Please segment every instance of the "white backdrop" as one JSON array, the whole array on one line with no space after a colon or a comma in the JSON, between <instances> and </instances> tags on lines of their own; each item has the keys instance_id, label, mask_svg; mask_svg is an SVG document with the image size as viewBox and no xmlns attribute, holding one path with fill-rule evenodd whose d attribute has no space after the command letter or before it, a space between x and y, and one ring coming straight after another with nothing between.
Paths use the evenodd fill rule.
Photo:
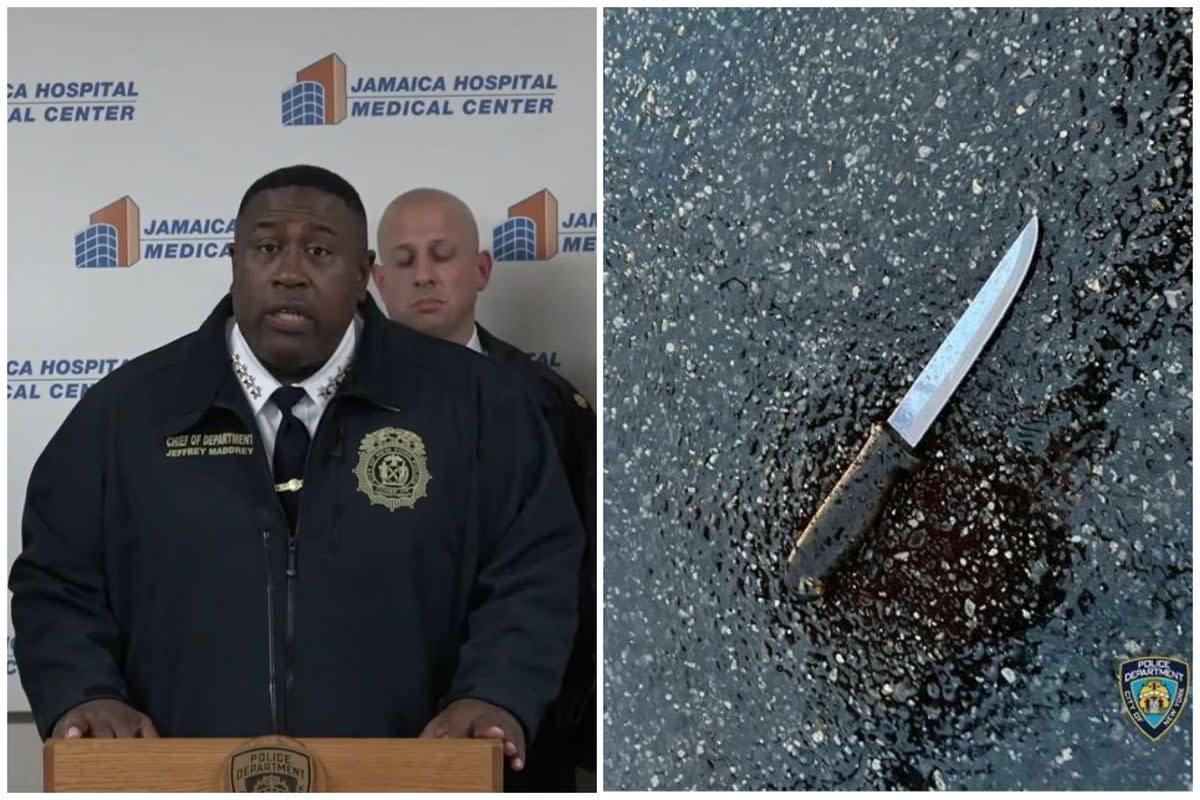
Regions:
<instances>
[{"instance_id":1,"label":"white backdrop","mask_svg":"<svg viewBox=\"0 0 1200 800\"><path fill-rule=\"evenodd\" d=\"M29 470L83 389L121 362L195 329L230 285L230 260L221 254L241 195L255 178L280 166L307 162L335 170L357 187L366 205L372 240L379 213L393 196L416 186L440 187L461 196L475 211L486 247L514 204L546 189L558 200L557 254L544 260L497 261L490 286L480 300L479 318L489 329L555 367L591 400L596 397L596 13L592 10L179 10L9 10L8 14L9 565L20 549L20 520ZM77 268L74 237L88 228L90 215L127 195L139 208L138 260L129 267ZM334 54L345 64L344 79L332 72L325 101L335 108L344 97L346 116L335 124L284 126L282 95L297 83L297 72ZM8 709L29 709L12 664L10 644Z\"/></svg>"}]
</instances>

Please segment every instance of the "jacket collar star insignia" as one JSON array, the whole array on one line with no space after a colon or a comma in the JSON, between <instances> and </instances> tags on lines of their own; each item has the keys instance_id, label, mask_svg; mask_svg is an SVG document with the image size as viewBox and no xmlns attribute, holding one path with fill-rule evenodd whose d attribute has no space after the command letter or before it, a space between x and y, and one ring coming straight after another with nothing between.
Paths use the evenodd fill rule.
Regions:
<instances>
[{"instance_id":1,"label":"jacket collar star insignia","mask_svg":"<svg viewBox=\"0 0 1200 800\"><path fill-rule=\"evenodd\" d=\"M338 369L337 373L329 378L322 386L319 391L320 396L325 399L332 398L344 380L350 368L352 361L347 361Z\"/></svg>"},{"instance_id":2,"label":"jacket collar star insignia","mask_svg":"<svg viewBox=\"0 0 1200 800\"><path fill-rule=\"evenodd\" d=\"M250 402L252 412L256 415L260 413L272 394L281 384L272 376L255 356L234 321L230 318L226 335L231 367L246 396ZM350 326L332 355L320 369L303 381L294 385L304 389L308 397L317 404L319 412L336 394L349 373L353 362L363 321L359 316Z\"/></svg>"},{"instance_id":3,"label":"jacket collar star insignia","mask_svg":"<svg viewBox=\"0 0 1200 800\"><path fill-rule=\"evenodd\" d=\"M257 399L262 396L262 389L255 379L249 368L241 358L237 352L231 354L232 364L235 374L245 390L252 398Z\"/></svg>"}]
</instances>

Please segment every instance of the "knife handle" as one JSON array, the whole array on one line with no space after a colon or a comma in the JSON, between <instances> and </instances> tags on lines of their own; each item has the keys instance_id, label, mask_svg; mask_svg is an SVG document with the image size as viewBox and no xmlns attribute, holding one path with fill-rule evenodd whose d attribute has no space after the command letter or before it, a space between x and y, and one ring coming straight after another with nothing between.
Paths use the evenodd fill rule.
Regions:
<instances>
[{"instance_id":1,"label":"knife handle","mask_svg":"<svg viewBox=\"0 0 1200 800\"><path fill-rule=\"evenodd\" d=\"M817 597L824 593L826 578L858 540L874 526L891 488L903 472L909 471L920 462L912 448L889 426L876 424L869 438L799 537L788 559L786 583L793 592L804 598Z\"/></svg>"}]
</instances>

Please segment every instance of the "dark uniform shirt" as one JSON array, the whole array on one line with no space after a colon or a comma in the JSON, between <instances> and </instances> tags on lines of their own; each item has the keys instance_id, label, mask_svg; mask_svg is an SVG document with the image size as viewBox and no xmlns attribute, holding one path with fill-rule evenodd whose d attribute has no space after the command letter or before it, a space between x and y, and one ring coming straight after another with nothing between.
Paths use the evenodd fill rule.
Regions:
<instances>
[{"instance_id":1,"label":"dark uniform shirt","mask_svg":"<svg viewBox=\"0 0 1200 800\"><path fill-rule=\"evenodd\" d=\"M535 398L549 426L586 533L586 547L579 584L579 626L562 690L548 712L540 739L531 750L525 774L512 775L506 787L533 790L570 789L562 784L568 774L572 784L574 766L595 770L596 690L596 465L596 415L584 397L558 373L477 325L481 344L487 356L515 371Z\"/></svg>"},{"instance_id":2,"label":"dark uniform shirt","mask_svg":"<svg viewBox=\"0 0 1200 800\"><path fill-rule=\"evenodd\" d=\"M11 570L14 652L39 731L46 738L62 713L89 699L115 697L146 713L165 736L252 736L276 731L294 736L415 737L444 704L462 697L480 698L511 711L532 736L561 683L574 635L583 535L551 438L536 403L496 365L461 348L390 324L370 300L360 306L365 325L351 369L322 417L309 451L295 536L274 493L268 461L226 348L225 326L233 307L227 296L198 331L128 363L88 391L50 442L31 473L23 521L23 551Z\"/></svg>"}]
</instances>

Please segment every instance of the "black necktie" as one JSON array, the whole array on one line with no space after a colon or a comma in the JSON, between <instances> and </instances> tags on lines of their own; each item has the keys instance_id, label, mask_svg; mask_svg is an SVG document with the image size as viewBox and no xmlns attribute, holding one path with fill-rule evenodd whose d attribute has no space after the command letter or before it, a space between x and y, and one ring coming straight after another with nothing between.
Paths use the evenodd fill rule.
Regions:
<instances>
[{"instance_id":1,"label":"black necktie","mask_svg":"<svg viewBox=\"0 0 1200 800\"><path fill-rule=\"evenodd\" d=\"M282 420L278 429L274 449L273 461L275 488L289 522L294 531L297 516L304 469L310 438L307 428L292 412L294 405L306 395L303 387L285 386L274 391L271 400L282 411Z\"/></svg>"}]
</instances>

